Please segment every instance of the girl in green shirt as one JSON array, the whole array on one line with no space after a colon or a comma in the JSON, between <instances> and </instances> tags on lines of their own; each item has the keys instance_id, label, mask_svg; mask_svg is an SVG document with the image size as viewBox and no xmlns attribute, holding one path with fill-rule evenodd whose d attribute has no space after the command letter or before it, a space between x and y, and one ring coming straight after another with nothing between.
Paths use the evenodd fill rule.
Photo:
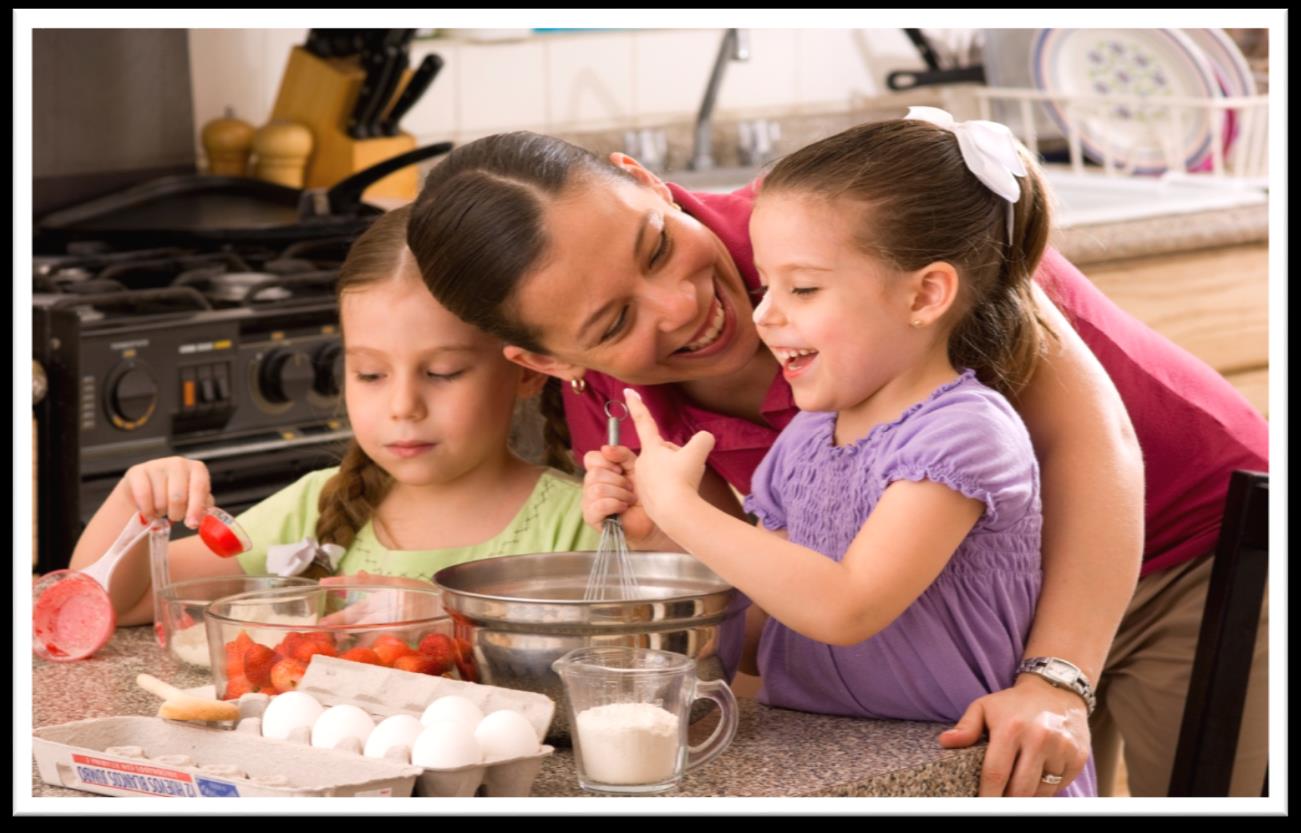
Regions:
<instances>
[{"instance_id":1,"label":"girl in green shirt","mask_svg":"<svg viewBox=\"0 0 1301 833\"><path fill-rule=\"evenodd\" d=\"M582 522L580 485L556 467L571 469L564 426L548 421L548 466L533 465L514 454L508 445L515 402L522 397L559 395L558 382L506 360L500 341L463 322L442 307L426 289L405 240L409 210L403 207L379 218L353 245L339 273L338 292L345 358L344 398L354 438L339 467L310 473L237 517L254 545L237 559L216 559L195 536L172 542L168 561L174 581L225 573L266 573L268 549L312 539L344 550L335 568L339 575L372 574L427 581L442 567L482 558L533 552L596 549L597 533ZM193 529L212 499L207 468L199 461L172 456L131 467L87 527L73 555L72 568L84 568L106 550L132 512L184 522ZM119 625L147 623L152 611L146 570L119 570L116 575L140 583L137 603L119 611Z\"/></svg>"}]
</instances>

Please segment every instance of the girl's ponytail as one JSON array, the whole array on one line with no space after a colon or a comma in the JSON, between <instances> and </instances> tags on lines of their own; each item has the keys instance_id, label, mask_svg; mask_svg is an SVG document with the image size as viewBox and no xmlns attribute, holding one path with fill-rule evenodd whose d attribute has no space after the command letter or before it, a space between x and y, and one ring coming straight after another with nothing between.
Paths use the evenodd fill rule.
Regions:
<instances>
[{"instance_id":1,"label":"girl's ponytail","mask_svg":"<svg viewBox=\"0 0 1301 833\"><path fill-rule=\"evenodd\" d=\"M331 543L346 548L350 546L360 530L372 517L393 484L392 477L371 460L354 440L342 460L338 472L327 482L320 495L318 503L319 516L316 526L316 537L319 543Z\"/></svg>"},{"instance_id":2,"label":"girl's ponytail","mask_svg":"<svg viewBox=\"0 0 1301 833\"><path fill-rule=\"evenodd\" d=\"M1038 314L1032 288L1034 274L1047 246L1051 216L1047 193L1037 163L1022 149L1021 154L1028 175L1020 178L1021 196L1013 208L1014 220L1011 239L1002 250L1003 259L996 278L983 297L973 303L967 315L956 325L950 340L950 357L955 366L974 368L983 381L1011 398L1019 393L1029 381L1043 352L1045 336L1053 336L1052 331Z\"/></svg>"}]
</instances>

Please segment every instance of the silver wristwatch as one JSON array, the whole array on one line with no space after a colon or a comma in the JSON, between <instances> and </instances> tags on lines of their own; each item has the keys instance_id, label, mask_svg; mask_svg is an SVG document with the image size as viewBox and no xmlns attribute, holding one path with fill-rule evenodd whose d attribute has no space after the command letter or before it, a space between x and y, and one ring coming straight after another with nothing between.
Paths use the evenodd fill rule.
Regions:
<instances>
[{"instance_id":1,"label":"silver wristwatch","mask_svg":"<svg viewBox=\"0 0 1301 833\"><path fill-rule=\"evenodd\" d=\"M1017 670L1017 675L1025 673L1033 674L1044 679L1054 686L1075 692L1085 701L1088 715L1092 714L1096 706L1096 698L1092 687L1080 669L1068 661L1054 657L1032 657L1022 661Z\"/></svg>"}]
</instances>

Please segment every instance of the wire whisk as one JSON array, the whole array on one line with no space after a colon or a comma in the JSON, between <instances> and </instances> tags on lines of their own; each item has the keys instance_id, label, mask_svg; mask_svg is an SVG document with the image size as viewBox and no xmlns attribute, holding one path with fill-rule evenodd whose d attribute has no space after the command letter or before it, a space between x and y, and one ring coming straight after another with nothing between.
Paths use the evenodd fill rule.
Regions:
<instances>
[{"instance_id":1,"label":"wire whisk","mask_svg":"<svg viewBox=\"0 0 1301 833\"><path fill-rule=\"evenodd\" d=\"M638 597L638 586L620 517L612 514L604 520L595 560L587 582L583 601L629 600ZM628 417L627 406L617 402L606 402L605 409L607 420L608 445L615 446L620 445L620 434L619 423Z\"/></svg>"}]
</instances>

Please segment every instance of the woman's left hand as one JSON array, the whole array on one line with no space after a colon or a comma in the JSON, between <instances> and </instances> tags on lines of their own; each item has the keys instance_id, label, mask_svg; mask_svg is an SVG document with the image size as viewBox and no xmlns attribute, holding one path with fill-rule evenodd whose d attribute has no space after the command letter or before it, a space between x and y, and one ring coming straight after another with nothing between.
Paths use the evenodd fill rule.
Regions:
<instances>
[{"instance_id":1,"label":"woman's left hand","mask_svg":"<svg viewBox=\"0 0 1301 833\"><path fill-rule=\"evenodd\" d=\"M973 701L956 725L939 736L940 744L947 748L967 747L977 742L987 726L990 738L983 763L979 796L1050 797L1072 783L1087 764L1091 749L1091 740L1086 706L1077 694L1055 687L1033 675L1022 675L1012 687L985 696ZM1052 786L1041 781L1045 774L1062 775L1061 782Z\"/></svg>"},{"instance_id":2,"label":"woman's left hand","mask_svg":"<svg viewBox=\"0 0 1301 833\"><path fill-rule=\"evenodd\" d=\"M625 401L636 428L642 447L635 464L638 498L652 519L659 523L672 502L685 494L698 495L708 456L714 445L714 435L703 431L696 433L686 445L681 447L662 438L654 419L636 392L630 389L625 389Z\"/></svg>"}]
</instances>

